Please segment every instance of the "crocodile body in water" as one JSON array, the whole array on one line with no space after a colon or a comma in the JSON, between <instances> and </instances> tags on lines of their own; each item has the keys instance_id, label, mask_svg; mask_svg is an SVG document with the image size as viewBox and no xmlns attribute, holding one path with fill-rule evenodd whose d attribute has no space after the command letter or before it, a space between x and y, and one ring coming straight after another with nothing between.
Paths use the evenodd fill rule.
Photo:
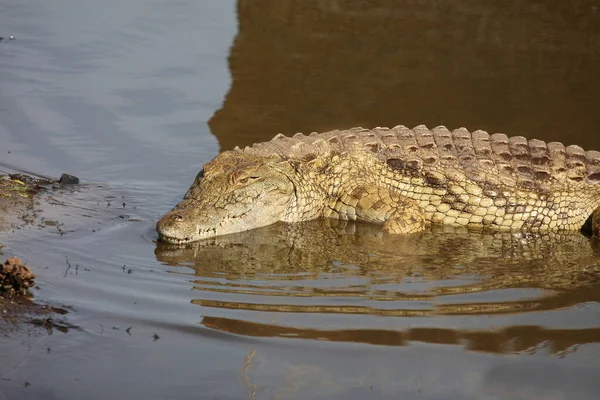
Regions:
<instances>
[{"instance_id":1,"label":"crocodile body in water","mask_svg":"<svg viewBox=\"0 0 600 400\"><path fill-rule=\"evenodd\" d=\"M450 131L441 125L431 130L422 125L411 129L404 127L365 129L361 128L289 137L278 135L270 141L224 152L205 165L180 203L156 224L160 240L173 243L184 243L220 235L249 230L277 222L296 222L325 217L382 223L385 233L410 233L422 231L428 224L443 224L481 229L538 232L584 230L600 238L600 151L585 151L580 147L507 136L499 133L491 135L481 130L470 132L463 128Z\"/></svg>"}]
</instances>

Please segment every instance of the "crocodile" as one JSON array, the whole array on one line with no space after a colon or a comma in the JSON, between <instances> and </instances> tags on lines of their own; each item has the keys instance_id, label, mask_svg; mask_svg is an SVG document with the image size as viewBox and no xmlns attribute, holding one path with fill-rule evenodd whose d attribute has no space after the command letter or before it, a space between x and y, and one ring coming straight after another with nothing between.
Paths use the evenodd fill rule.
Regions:
<instances>
[{"instance_id":1,"label":"crocodile","mask_svg":"<svg viewBox=\"0 0 600 400\"><path fill-rule=\"evenodd\" d=\"M160 241L180 244L221 235L245 231L279 222L300 222L322 217L381 223L383 232L394 234L421 233L428 225L441 224L484 230L534 232L557 231L581 231L600 238L600 151L585 151L578 146L538 140L478 130L471 132L464 128L449 131L444 125L429 129L422 124L411 129L401 125L390 128L336 130L322 133L300 134L289 137L279 134L269 141L222 152L203 167L180 203L158 221L157 230Z\"/></svg>"}]
</instances>

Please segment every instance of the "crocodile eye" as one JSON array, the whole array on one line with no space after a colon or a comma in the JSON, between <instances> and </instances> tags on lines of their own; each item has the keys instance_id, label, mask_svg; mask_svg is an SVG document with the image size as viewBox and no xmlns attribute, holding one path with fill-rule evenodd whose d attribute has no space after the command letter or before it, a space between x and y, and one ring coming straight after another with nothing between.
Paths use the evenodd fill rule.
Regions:
<instances>
[{"instance_id":1,"label":"crocodile eye","mask_svg":"<svg viewBox=\"0 0 600 400\"><path fill-rule=\"evenodd\" d=\"M246 183L254 181L260 179L260 177L256 176L249 176L239 179L238 182L240 184L246 184Z\"/></svg>"}]
</instances>

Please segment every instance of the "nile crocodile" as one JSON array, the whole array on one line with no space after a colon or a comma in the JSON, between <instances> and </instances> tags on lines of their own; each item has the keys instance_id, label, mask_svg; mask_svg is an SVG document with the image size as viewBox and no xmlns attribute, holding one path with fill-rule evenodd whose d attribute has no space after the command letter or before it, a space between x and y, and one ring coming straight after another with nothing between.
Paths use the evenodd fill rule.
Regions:
<instances>
[{"instance_id":1,"label":"nile crocodile","mask_svg":"<svg viewBox=\"0 0 600 400\"><path fill-rule=\"evenodd\" d=\"M600 151L585 151L579 146L566 146L557 142L547 143L518 136L510 138L500 133L490 135L481 129L471 133L464 128L451 131L442 126L431 129L421 125L411 129L405 127L341 130L289 137L279 134L270 141L224 152L205 165L180 203L156 224L160 241L182 243L262 227L279 221L296 222L325 217L382 223L384 232L402 234L422 231L429 224L442 224L480 229L538 232L584 230L600 238Z\"/></svg>"}]
</instances>

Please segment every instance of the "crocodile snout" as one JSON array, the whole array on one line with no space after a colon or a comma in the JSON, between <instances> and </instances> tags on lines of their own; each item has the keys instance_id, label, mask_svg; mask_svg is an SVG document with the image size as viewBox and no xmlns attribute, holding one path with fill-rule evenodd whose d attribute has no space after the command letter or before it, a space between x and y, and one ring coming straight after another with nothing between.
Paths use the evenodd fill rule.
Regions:
<instances>
[{"instance_id":1,"label":"crocodile snout","mask_svg":"<svg viewBox=\"0 0 600 400\"><path fill-rule=\"evenodd\" d=\"M182 213L178 212L178 209L168 213L159 220L156 227L159 235L159 240L167 242L176 243L186 242L191 240L191 236L193 233L193 229L190 229L190 223L186 219Z\"/></svg>"}]
</instances>

